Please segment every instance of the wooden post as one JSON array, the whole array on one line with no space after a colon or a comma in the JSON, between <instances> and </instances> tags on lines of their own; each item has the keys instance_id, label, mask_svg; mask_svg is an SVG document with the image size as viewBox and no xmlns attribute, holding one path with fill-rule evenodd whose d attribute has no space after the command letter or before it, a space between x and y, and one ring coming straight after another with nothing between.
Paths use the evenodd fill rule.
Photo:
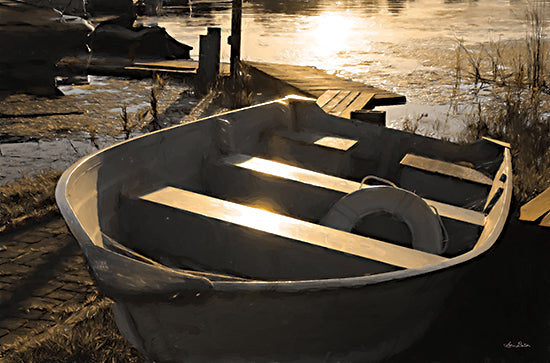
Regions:
<instances>
[{"instance_id":1,"label":"wooden post","mask_svg":"<svg viewBox=\"0 0 550 363\"><path fill-rule=\"evenodd\" d=\"M221 28L209 27L206 35L200 35L199 54L199 66L197 72L197 90L202 94L207 94L216 81L219 73L220 65L220 54Z\"/></svg>"},{"instance_id":2,"label":"wooden post","mask_svg":"<svg viewBox=\"0 0 550 363\"><path fill-rule=\"evenodd\" d=\"M240 58L241 38L242 14L242 0L232 0L232 21L231 34L229 38L229 43L231 47L230 58L230 70L231 76L234 80L238 74Z\"/></svg>"},{"instance_id":3,"label":"wooden post","mask_svg":"<svg viewBox=\"0 0 550 363\"><path fill-rule=\"evenodd\" d=\"M378 111L361 109L361 110L352 111L350 117L352 119L358 120L371 123L376 124L380 126L386 126L386 111Z\"/></svg>"}]
</instances>

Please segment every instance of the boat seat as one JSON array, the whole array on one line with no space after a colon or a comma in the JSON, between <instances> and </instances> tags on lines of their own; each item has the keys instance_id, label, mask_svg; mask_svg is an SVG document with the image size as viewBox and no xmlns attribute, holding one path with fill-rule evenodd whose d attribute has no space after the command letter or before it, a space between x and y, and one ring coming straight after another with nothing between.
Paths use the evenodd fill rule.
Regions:
<instances>
[{"instance_id":1,"label":"boat seat","mask_svg":"<svg viewBox=\"0 0 550 363\"><path fill-rule=\"evenodd\" d=\"M436 173L469 181L475 183L491 186L493 182L491 179L482 173L472 168L452 163L407 153L400 162L401 165L407 166L426 171Z\"/></svg>"},{"instance_id":2,"label":"boat seat","mask_svg":"<svg viewBox=\"0 0 550 363\"><path fill-rule=\"evenodd\" d=\"M324 134L317 132L313 132L305 130L298 131L294 131L286 129L275 131L274 135L291 140L308 144L315 145L327 148L330 148L342 151L347 151L359 141L357 139L353 139L337 135L328 134Z\"/></svg>"},{"instance_id":3,"label":"boat seat","mask_svg":"<svg viewBox=\"0 0 550 363\"><path fill-rule=\"evenodd\" d=\"M267 178L278 180L284 184L285 192L293 199L300 196L300 202L305 201L303 193L309 185L308 193L315 189L316 197L312 202L320 202L327 200L327 206L323 207L317 206L314 211L311 206L304 206L305 211L297 213L302 218L307 218L308 213L320 212L319 219L336 200L359 189L362 185L357 182L281 163L257 157L239 154L235 154L223 158L221 162L221 170L216 170L221 177L215 177L211 175L207 178L212 190L222 190L225 195L237 195L241 194L243 199L255 194L250 188L256 187L261 188L263 183L269 184L274 190L274 194L282 194L271 181L266 181ZM436 208L440 216L483 227L485 223L485 215L479 212L424 198L423 199L429 205ZM240 183L238 182L226 183L222 180L232 180L237 181L243 177L242 171L246 171L258 177L252 182ZM236 189L243 184L248 186L240 192Z\"/></svg>"},{"instance_id":4,"label":"boat seat","mask_svg":"<svg viewBox=\"0 0 550 363\"><path fill-rule=\"evenodd\" d=\"M170 248L171 254L185 256L213 268L217 267L235 274L264 279L309 278L321 278L353 276L390 271L400 268L421 268L427 265L444 262L446 258L436 255L384 242L236 203L169 186L141 196L137 199L148 204L143 210L147 215L139 215L134 205L133 219L137 234L143 239L143 234L151 233L151 237L163 241L167 238L180 238L181 242L173 242ZM147 223L153 223L157 228L150 228ZM163 236L153 235L160 230ZM184 231L181 226L186 226Z\"/></svg>"},{"instance_id":5,"label":"boat seat","mask_svg":"<svg viewBox=\"0 0 550 363\"><path fill-rule=\"evenodd\" d=\"M289 164L317 170L329 174L340 174L341 169L346 167L350 162L352 157L353 151L359 140L352 137L332 134L318 131L302 130L297 131L286 129L279 129L265 135L265 150L264 155L269 155L270 158L283 161Z\"/></svg>"},{"instance_id":6,"label":"boat seat","mask_svg":"<svg viewBox=\"0 0 550 363\"><path fill-rule=\"evenodd\" d=\"M401 187L410 190L423 197L458 206L467 208L474 205L477 211L481 211L482 207L488 196L492 185L492 180L481 172L470 167L417 155L409 153L404 156L400 162L402 168L398 179Z\"/></svg>"}]
</instances>

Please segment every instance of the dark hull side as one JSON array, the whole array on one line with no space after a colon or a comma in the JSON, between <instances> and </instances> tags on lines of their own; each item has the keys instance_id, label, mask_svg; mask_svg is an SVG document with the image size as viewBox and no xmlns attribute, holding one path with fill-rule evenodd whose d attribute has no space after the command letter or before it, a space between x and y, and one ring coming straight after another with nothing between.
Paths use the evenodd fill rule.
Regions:
<instances>
[{"instance_id":1,"label":"dark hull side","mask_svg":"<svg viewBox=\"0 0 550 363\"><path fill-rule=\"evenodd\" d=\"M115 301L115 311L118 326L129 341L155 361L173 362L375 362L398 353L409 346L423 334L437 315L460 274L460 269L452 269L429 275L357 288L347 288L289 293L275 292L205 292L159 301L127 298Z\"/></svg>"}]
</instances>

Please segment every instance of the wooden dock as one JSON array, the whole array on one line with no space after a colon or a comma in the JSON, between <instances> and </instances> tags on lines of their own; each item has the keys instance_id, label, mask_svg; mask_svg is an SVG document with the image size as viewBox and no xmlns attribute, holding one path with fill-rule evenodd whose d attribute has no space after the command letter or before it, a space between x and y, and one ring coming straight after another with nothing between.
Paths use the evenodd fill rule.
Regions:
<instances>
[{"instance_id":1,"label":"wooden dock","mask_svg":"<svg viewBox=\"0 0 550 363\"><path fill-rule=\"evenodd\" d=\"M320 107L326 112L341 117L350 118L352 112L359 110L369 110L377 106L403 104L407 101L405 96L358 82L331 75L314 67L260 62L244 61L245 68L253 78L253 87L258 91L269 89L283 96L287 94L295 94L317 99ZM143 77L150 77L155 73L184 78L196 76L199 62L194 60L179 60L137 61L131 62L118 59L111 59L95 58L87 65L87 69L90 74L110 75L142 78ZM230 65L226 63L220 63L220 76L225 77L230 76Z\"/></svg>"},{"instance_id":2,"label":"wooden dock","mask_svg":"<svg viewBox=\"0 0 550 363\"><path fill-rule=\"evenodd\" d=\"M157 73L177 77L191 77L197 74L199 62L194 60L162 60L158 61L152 60L137 60L132 62L121 59L116 59L93 58L88 64L83 63L81 66L87 69L89 74L118 76L142 78L143 77L151 77L153 73ZM229 76L229 63L220 63L220 72L221 76ZM70 60L74 64L76 60Z\"/></svg>"},{"instance_id":3,"label":"wooden dock","mask_svg":"<svg viewBox=\"0 0 550 363\"><path fill-rule=\"evenodd\" d=\"M336 98L335 102L328 99L327 103L332 102L335 108L343 100L349 100L349 105L361 95L372 94L372 97L364 96L366 103L356 109L371 108L377 106L403 104L406 103L406 97L395 93L332 75L313 67L271 63L245 61L244 63L248 65L254 76L263 77L272 83L278 83L280 87L304 96L315 98L328 98L329 94L324 94L328 91L332 91L332 99Z\"/></svg>"}]
</instances>

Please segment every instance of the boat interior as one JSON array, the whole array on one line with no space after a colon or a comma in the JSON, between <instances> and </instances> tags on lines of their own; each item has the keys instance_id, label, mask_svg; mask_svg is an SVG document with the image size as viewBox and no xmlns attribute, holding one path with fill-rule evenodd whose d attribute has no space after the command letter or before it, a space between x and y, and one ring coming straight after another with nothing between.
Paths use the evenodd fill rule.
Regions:
<instances>
[{"instance_id":1,"label":"boat interior","mask_svg":"<svg viewBox=\"0 0 550 363\"><path fill-rule=\"evenodd\" d=\"M416 269L437 264L470 251L483 241L486 230L493 228L487 217L501 198L507 178L503 171L504 145L486 140L463 146L359 121L343 119L326 114L310 100L291 98L209 118L148 135L108 149L92 167L98 190L97 205L102 235L97 237L103 246L124 254L167 267L256 280L302 280L364 276L406 269ZM362 211L346 214L347 228L334 227L326 218L341 200L360 190L368 189L373 192L359 198ZM377 190L397 189L396 196L415 194L391 207L384 207L387 198ZM422 243L423 233L434 233L436 247L427 247ZM430 211L431 216L416 217L415 207ZM437 231L426 232L426 225L435 221ZM368 206L373 196L383 205ZM350 207L344 203L340 210Z\"/></svg>"}]
</instances>

